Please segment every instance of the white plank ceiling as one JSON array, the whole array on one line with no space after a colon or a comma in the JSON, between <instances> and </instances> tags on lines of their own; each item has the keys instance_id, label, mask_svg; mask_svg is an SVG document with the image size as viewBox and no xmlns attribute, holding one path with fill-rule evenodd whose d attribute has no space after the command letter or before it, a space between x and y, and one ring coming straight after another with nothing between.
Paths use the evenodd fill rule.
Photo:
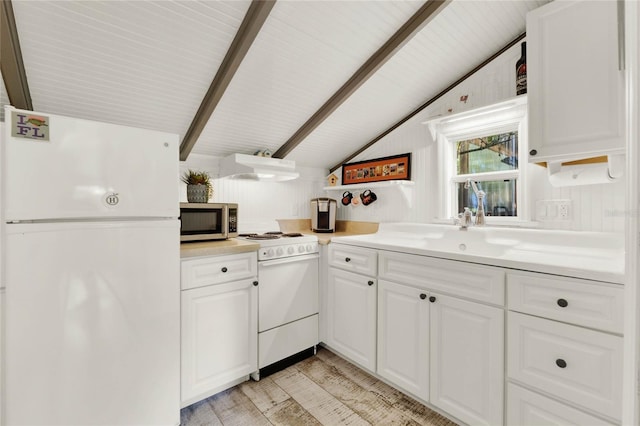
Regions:
<instances>
[{"instance_id":1,"label":"white plank ceiling","mask_svg":"<svg viewBox=\"0 0 640 426\"><path fill-rule=\"evenodd\" d=\"M249 7L250 0L216 1L151 0L147 1L42 1L12 0L34 110L172 132L184 136ZM278 0L191 153L224 156L235 152L250 153L266 148L276 151L395 32L425 3L421 1L384 0L376 1L303 1ZM525 31L525 14L547 1L455 0L450 4L288 156L302 166L332 167ZM0 102L7 103L6 95L1 96Z\"/></svg>"},{"instance_id":2,"label":"white plank ceiling","mask_svg":"<svg viewBox=\"0 0 640 426\"><path fill-rule=\"evenodd\" d=\"M233 39L251 1L246 0L225 2L207 1L14 1L12 3L34 109L40 111L165 131L184 135Z\"/></svg>"},{"instance_id":3,"label":"white plank ceiling","mask_svg":"<svg viewBox=\"0 0 640 426\"><path fill-rule=\"evenodd\" d=\"M357 140L360 148L397 122L400 117L409 113L450 85L525 31L525 16L528 11L538 7L547 1L454 1L446 8L424 29L409 42L333 114L286 157L304 165L315 161L332 166L354 152L352 140Z\"/></svg>"}]
</instances>

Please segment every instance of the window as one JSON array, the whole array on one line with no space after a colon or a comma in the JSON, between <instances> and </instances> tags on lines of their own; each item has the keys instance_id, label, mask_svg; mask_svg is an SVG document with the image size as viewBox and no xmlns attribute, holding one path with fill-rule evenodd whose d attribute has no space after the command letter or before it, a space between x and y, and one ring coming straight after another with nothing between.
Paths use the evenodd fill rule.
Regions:
<instances>
[{"instance_id":1,"label":"window","mask_svg":"<svg viewBox=\"0 0 640 426\"><path fill-rule=\"evenodd\" d=\"M524 176L519 167L520 160L526 151L526 96L521 96L509 101L487 107L434 120L428 123L434 137L438 140L442 218L456 217L466 206L475 214L478 208L478 198L473 187L466 182L474 181L479 191L485 192L484 208L488 223L494 223L518 220L525 220Z\"/></svg>"}]
</instances>

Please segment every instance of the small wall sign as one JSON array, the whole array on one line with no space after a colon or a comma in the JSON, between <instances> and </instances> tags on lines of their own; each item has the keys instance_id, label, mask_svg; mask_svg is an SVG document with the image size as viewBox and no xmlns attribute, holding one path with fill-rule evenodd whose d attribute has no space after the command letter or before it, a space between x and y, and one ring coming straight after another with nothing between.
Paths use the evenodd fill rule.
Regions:
<instances>
[{"instance_id":1,"label":"small wall sign","mask_svg":"<svg viewBox=\"0 0 640 426\"><path fill-rule=\"evenodd\" d=\"M18 137L32 139L42 141L49 141L49 117L39 114L12 111L11 124L11 135L14 137Z\"/></svg>"},{"instance_id":2,"label":"small wall sign","mask_svg":"<svg viewBox=\"0 0 640 426\"><path fill-rule=\"evenodd\" d=\"M391 180L410 180L411 176L411 152L405 154L346 164L342 164L342 181L343 185L372 182Z\"/></svg>"}]
</instances>

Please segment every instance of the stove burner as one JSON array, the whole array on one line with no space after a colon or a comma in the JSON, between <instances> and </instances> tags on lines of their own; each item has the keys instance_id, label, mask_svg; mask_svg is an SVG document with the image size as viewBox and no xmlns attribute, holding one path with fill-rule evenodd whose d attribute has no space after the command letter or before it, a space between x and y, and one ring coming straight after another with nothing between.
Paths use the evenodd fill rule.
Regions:
<instances>
[{"instance_id":1,"label":"stove burner","mask_svg":"<svg viewBox=\"0 0 640 426\"><path fill-rule=\"evenodd\" d=\"M267 234L259 234L261 235L256 234L253 234L245 236L246 239L253 240L268 240L279 239L280 237L279 235Z\"/></svg>"},{"instance_id":2,"label":"stove burner","mask_svg":"<svg viewBox=\"0 0 640 426\"><path fill-rule=\"evenodd\" d=\"M288 238L303 237L304 235L300 233L285 233L278 231L272 231L270 232L266 232L262 234L254 233L242 233L237 236L243 238L250 240L271 240L283 238Z\"/></svg>"}]
</instances>

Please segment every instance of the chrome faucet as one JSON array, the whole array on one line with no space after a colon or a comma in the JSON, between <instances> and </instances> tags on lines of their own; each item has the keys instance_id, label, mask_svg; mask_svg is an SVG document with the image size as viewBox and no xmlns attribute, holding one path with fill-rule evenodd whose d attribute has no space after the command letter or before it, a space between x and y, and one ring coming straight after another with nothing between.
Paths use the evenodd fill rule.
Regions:
<instances>
[{"instance_id":1,"label":"chrome faucet","mask_svg":"<svg viewBox=\"0 0 640 426\"><path fill-rule=\"evenodd\" d=\"M471 179L467 179L464 185L464 188L467 189L471 186L477 198L478 202L478 207L476 212L475 221L475 226L481 226L485 225L484 199L486 193L478 188L475 182ZM465 208L465 214L467 209Z\"/></svg>"}]
</instances>

